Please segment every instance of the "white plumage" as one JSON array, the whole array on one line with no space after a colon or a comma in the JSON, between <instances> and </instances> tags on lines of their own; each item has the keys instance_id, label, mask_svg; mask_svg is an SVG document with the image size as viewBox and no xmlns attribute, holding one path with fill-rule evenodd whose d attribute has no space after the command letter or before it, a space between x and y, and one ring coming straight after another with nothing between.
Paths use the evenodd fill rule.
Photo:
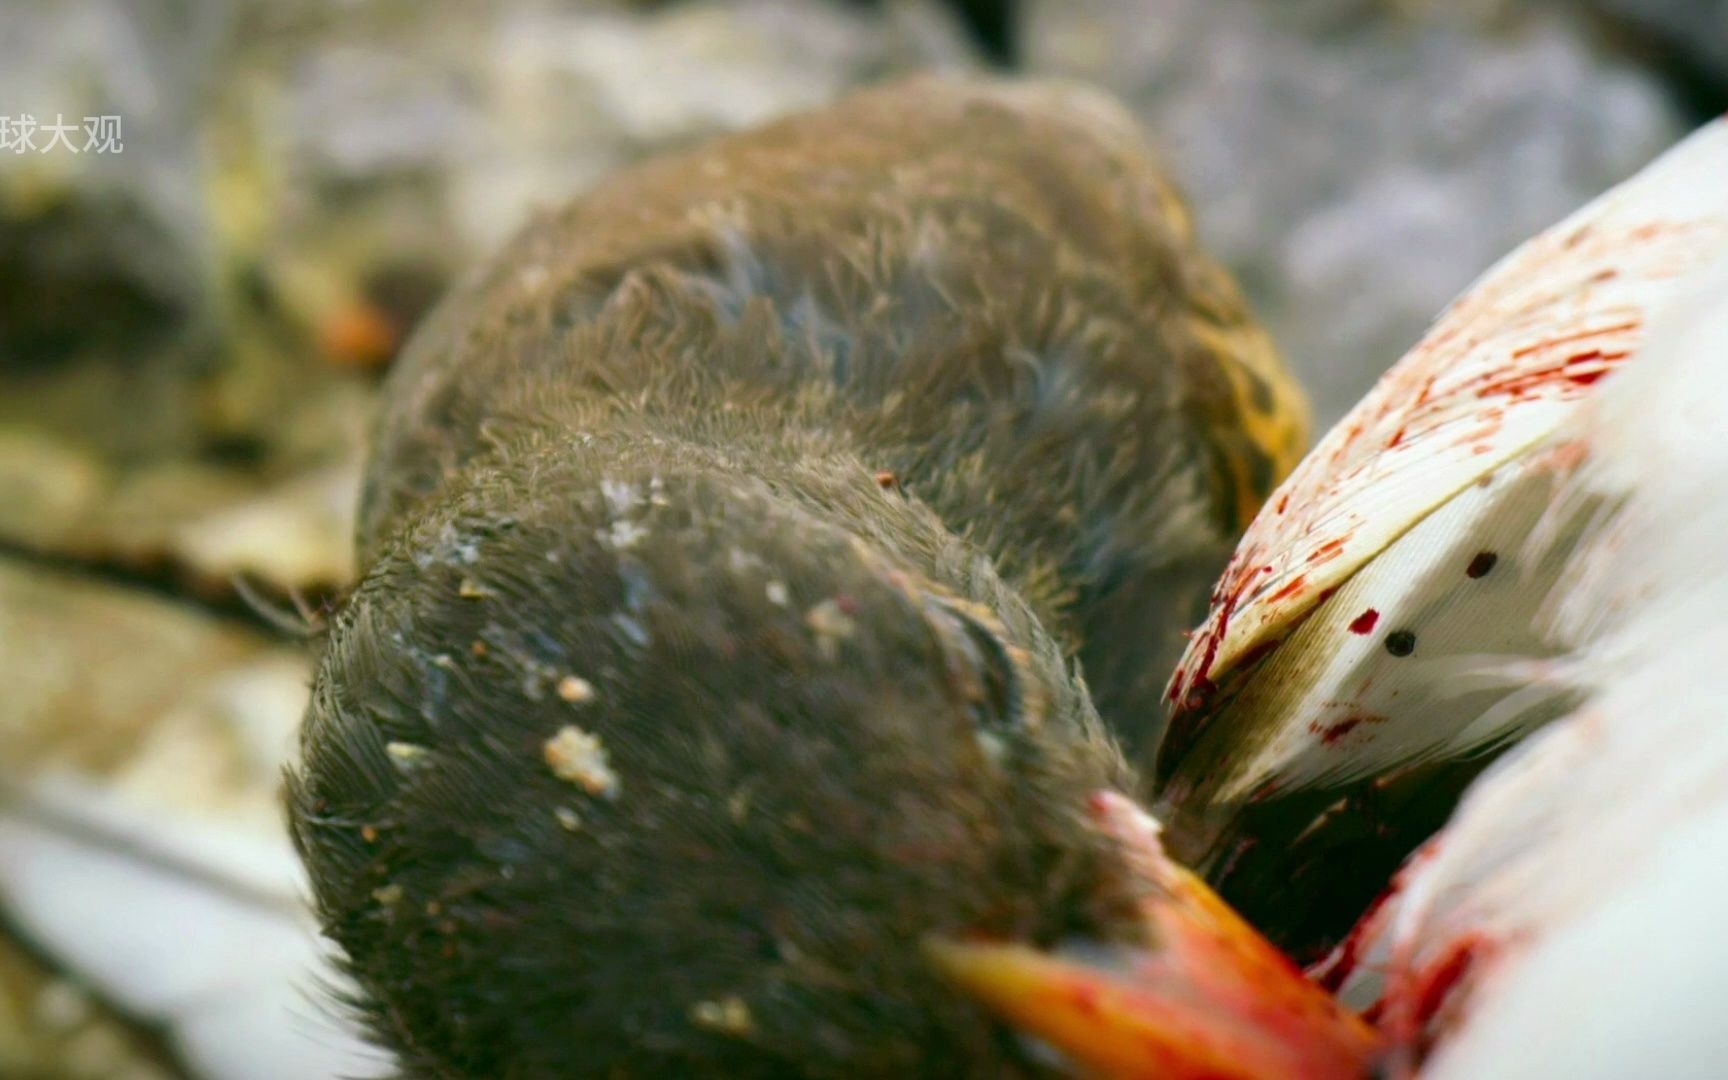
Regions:
<instances>
[{"instance_id":1,"label":"white plumage","mask_svg":"<svg viewBox=\"0 0 1728 1080\"><path fill-rule=\"evenodd\" d=\"M1380 782L1416 764L1524 740L1472 785L1447 826L1409 860L1334 959L1347 1003L1370 1009L1387 1040L1393 1074L1438 1080L1728 1076L1728 1027L1715 1018L1728 994L1728 939L1717 912L1728 893L1728 210L1728 118L1707 126L1647 170L1506 258L1447 311L1430 334L1319 444L1249 529L1172 689L1190 724L1171 769L1164 806L1200 820L1282 792Z\"/></svg>"},{"instance_id":2,"label":"white plumage","mask_svg":"<svg viewBox=\"0 0 1728 1080\"><path fill-rule=\"evenodd\" d=\"M1639 368L1662 313L1728 254L1728 119L1707 126L1639 174L1506 257L1443 313L1433 329L1321 442L1270 500L1245 536L1171 687L1181 710L1206 712L1208 693L1195 694L1196 681L1219 684L1222 710L1193 724L1206 751L1174 756L1169 802L1240 803L1268 792L1341 786L1428 760L1460 756L1519 736L1561 712L1565 701L1542 688L1515 689L1525 675L1479 664L1483 656L1545 660L1562 648L1533 615L1571 563L1585 515L1555 516L1550 507L1570 465L1564 433L1583 405L1627 371Z\"/></svg>"},{"instance_id":3,"label":"white plumage","mask_svg":"<svg viewBox=\"0 0 1728 1080\"><path fill-rule=\"evenodd\" d=\"M1348 994L1382 993L1381 1018L1408 1063L1432 1043L1425 1077L1720 1077L1728 1060L1728 1027L1717 1018L1728 991L1728 939L1718 914L1728 890L1728 515L1728 266L1728 257L1653 319L1645 354L1556 437L1579 461L1555 505L1554 516L1588 513L1592 521L1540 621L1568 650L1544 675L1583 694L1568 716L1523 743L1473 787L1451 822L1408 866L1393 897L1363 930L1365 969Z\"/></svg>"}]
</instances>

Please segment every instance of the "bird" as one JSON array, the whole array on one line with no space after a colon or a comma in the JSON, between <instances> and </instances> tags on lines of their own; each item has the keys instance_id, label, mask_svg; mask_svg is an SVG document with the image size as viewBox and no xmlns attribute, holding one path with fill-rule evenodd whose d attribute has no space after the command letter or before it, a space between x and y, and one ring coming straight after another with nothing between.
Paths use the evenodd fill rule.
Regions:
<instances>
[{"instance_id":1,"label":"bird","mask_svg":"<svg viewBox=\"0 0 1728 1080\"><path fill-rule=\"evenodd\" d=\"M1171 854L1206 877L1248 920L1303 962L1318 961L1338 946L1411 852L1446 823L1466 791L1509 747L1578 707L1580 688L1552 677L1579 643L1556 632L1542 613L1587 555L1598 515L1555 509L1588 447L1609 435L1578 436L1575 426L1622 373L1643 367L1661 320L1728 252L1728 124L1718 119L1636 175L1505 257L1443 312L1432 329L1318 444L1249 525L1167 690L1173 716L1155 764L1152 809L1164 824ZM1649 412L1624 421L1629 428L1663 423Z\"/></svg>"},{"instance_id":2,"label":"bird","mask_svg":"<svg viewBox=\"0 0 1728 1080\"><path fill-rule=\"evenodd\" d=\"M1537 621L1563 650L1539 670L1516 672L1522 685L1568 692L1570 711L1511 750L1467 794L1444 828L1410 859L1328 972L1329 981L1379 1016L1391 1068L1439 1080L1475 1076L1604 1078L1644 1075L1701 1079L1718 1075L1728 1044L1711 1006L1721 998L1728 955L1714 912L1728 878L1728 743L1721 720L1728 687L1721 660L1728 648L1728 578L1717 557L1725 524L1720 494L1728 485L1721 387L1728 382L1728 249L1711 269L1688 277L1653 315L1641 355L1552 437L1570 452L1550 512L1590 520L1553 590L1542 593ZM1540 535L1535 544L1566 543L1558 531Z\"/></svg>"},{"instance_id":3,"label":"bird","mask_svg":"<svg viewBox=\"0 0 1728 1080\"><path fill-rule=\"evenodd\" d=\"M361 580L330 617L289 789L291 827L319 920L354 984L346 1002L407 1075L448 1077L639 1076L1034 1076L1069 1067L1105 1075L1324 1076L1358 1070L1376 1038L1169 858L1136 798L1162 722L1164 679L1238 531L1305 445L1306 406L1224 272L1200 252L1184 207L1128 114L1096 92L1064 84L919 78L631 167L529 225L432 312L387 378L363 484L356 541Z\"/></svg>"}]
</instances>

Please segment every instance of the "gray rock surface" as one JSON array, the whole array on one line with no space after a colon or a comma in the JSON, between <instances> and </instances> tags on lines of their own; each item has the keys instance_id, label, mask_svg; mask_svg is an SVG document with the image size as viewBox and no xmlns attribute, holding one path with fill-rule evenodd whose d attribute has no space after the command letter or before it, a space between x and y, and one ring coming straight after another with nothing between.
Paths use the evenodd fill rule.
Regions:
<instances>
[{"instance_id":1,"label":"gray rock surface","mask_svg":"<svg viewBox=\"0 0 1728 1080\"><path fill-rule=\"evenodd\" d=\"M1417 338L1440 308L1500 255L1632 172L1680 135L1680 125L1651 75L1601 55L1587 30L1553 12L1512 20L1491 20L1443 4L1411 11L1365 0L1035 0L1029 5L1028 60L1034 70L1097 81L1126 98L1148 126L1195 203L1203 237L1236 272L1314 399L1320 429L1339 415Z\"/></svg>"}]
</instances>

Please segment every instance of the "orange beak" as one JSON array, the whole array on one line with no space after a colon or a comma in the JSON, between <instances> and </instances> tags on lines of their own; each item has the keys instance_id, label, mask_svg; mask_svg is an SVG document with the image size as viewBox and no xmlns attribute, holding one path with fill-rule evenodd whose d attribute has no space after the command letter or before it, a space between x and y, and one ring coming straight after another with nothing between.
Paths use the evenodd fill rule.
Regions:
<instances>
[{"instance_id":1,"label":"orange beak","mask_svg":"<svg viewBox=\"0 0 1728 1080\"><path fill-rule=\"evenodd\" d=\"M1374 1029L1339 1005L1237 915L1199 879L1167 858L1158 841L1158 824L1127 799L1106 793L1093 806L1101 828L1121 844L1133 871L1149 885L1141 904L1155 946L1145 949L1119 949L1121 962L1104 967L1019 945L934 941L927 946L933 962L952 980L1020 1030L1057 1049L1080 1074L1112 1080L1336 1080L1366 1076L1378 1052Z\"/></svg>"}]
</instances>

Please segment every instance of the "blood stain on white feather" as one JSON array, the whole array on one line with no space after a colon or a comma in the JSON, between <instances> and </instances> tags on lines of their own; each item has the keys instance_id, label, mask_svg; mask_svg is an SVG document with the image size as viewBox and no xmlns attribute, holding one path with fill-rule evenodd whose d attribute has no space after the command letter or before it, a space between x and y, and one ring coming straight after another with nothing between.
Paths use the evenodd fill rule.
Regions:
<instances>
[{"instance_id":1,"label":"blood stain on white feather","mask_svg":"<svg viewBox=\"0 0 1728 1080\"><path fill-rule=\"evenodd\" d=\"M1216 680L1243 667L1243 658L1311 610L1315 595L1337 585L1449 495L1551 430L1594 385L1641 347L1646 310L1671 280L1703 265L1728 233L1728 202L1704 187L1683 188L1719 168L1723 144L1719 126L1679 147L1636 178L1526 245L1494 267L1443 314L1434 328L1327 437L1275 494L1271 510L1253 521L1214 595L1211 614L1193 638L1168 695L1179 713L1210 700ZM1343 557L1315 559L1316 553L1338 543ZM1304 577L1299 571L1326 563L1319 575Z\"/></svg>"},{"instance_id":2,"label":"blood stain on white feather","mask_svg":"<svg viewBox=\"0 0 1728 1080\"><path fill-rule=\"evenodd\" d=\"M590 795L610 800L616 799L621 791L621 779L610 766L604 745L598 737L574 725L566 725L543 744L543 759L558 779L576 784Z\"/></svg>"}]
</instances>

